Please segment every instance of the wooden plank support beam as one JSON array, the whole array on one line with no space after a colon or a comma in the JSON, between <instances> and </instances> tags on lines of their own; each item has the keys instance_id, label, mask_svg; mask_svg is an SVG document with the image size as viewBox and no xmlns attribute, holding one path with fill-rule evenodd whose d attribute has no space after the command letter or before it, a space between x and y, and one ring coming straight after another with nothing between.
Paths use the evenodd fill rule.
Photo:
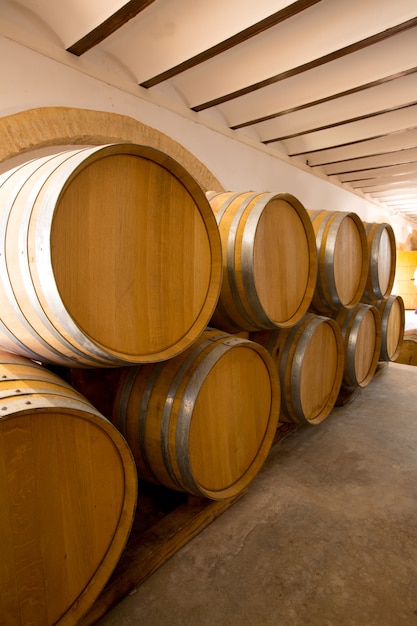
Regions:
<instances>
[{"instance_id":1,"label":"wooden plank support beam","mask_svg":"<svg viewBox=\"0 0 417 626\"><path fill-rule=\"evenodd\" d=\"M69 47L68 46L67 51L77 56L80 56L98 44L117 30L123 26L140 12L154 2L154 0L131 0L123 6L106 20Z\"/></svg>"},{"instance_id":2,"label":"wooden plank support beam","mask_svg":"<svg viewBox=\"0 0 417 626\"><path fill-rule=\"evenodd\" d=\"M146 531L142 533L132 532L124 552L115 570L103 591L95 603L81 620L78 626L91 626L153 573L181 548L245 494L245 490L233 498L221 501L195 500L179 506Z\"/></svg>"}]
</instances>

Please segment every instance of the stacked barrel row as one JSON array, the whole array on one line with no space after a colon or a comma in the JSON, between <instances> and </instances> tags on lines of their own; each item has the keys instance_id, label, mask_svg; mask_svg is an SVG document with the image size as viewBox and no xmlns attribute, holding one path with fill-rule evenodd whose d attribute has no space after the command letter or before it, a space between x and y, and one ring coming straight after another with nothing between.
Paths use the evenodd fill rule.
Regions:
<instances>
[{"instance_id":1,"label":"stacked barrel row","mask_svg":"<svg viewBox=\"0 0 417 626\"><path fill-rule=\"evenodd\" d=\"M288 194L208 193L208 197L217 219L222 239L224 258L224 277L219 302L213 319L218 326L231 332L248 331L250 339L266 347L276 363L281 385L281 404L280 421L317 424L327 417L333 408L341 389L349 390L364 387L372 380L379 360L393 361L401 343L404 326L404 308L401 298L390 294L394 280L396 254L394 232L389 224L364 224L356 213L333 211L306 211L299 201Z\"/></svg>"},{"instance_id":2,"label":"stacked barrel row","mask_svg":"<svg viewBox=\"0 0 417 626\"><path fill-rule=\"evenodd\" d=\"M266 193L209 193L208 198L216 217L222 239L224 274L220 297L212 320L216 325L231 332L247 332L250 340L264 346L272 356L280 379L281 395L280 420L318 422L326 416L334 406L341 384L343 368L343 349L340 331L334 321L308 313L316 288L318 265L316 238L311 220L304 206L293 195Z\"/></svg>"},{"instance_id":3,"label":"stacked barrel row","mask_svg":"<svg viewBox=\"0 0 417 626\"><path fill-rule=\"evenodd\" d=\"M368 280L369 248L364 226L356 215L336 212L313 215L293 196L285 193L205 193L181 165L155 149L128 143L90 148L76 148L26 163L0 176L0 359L2 468L0 478L4 498L0 529L5 546L0 592L0 611L13 623L25 623L27 615L38 624L75 623L101 591L127 540L136 507L138 478L215 500L232 497L244 490L263 465L281 420L319 424L332 410L342 384L363 386L371 380L383 344L382 317L388 318L386 336L390 336L397 307L386 285L379 293ZM383 244L378 245L377 280L382 282ZM387 338L386 358L393 353Z\"/></svg>"},{"instance_id":4,"label":"stacked barrel row","mask_svg":"<svg viewBox=\"0 0 417 626\"><path fill-rule=\"evenodd\" d=\"M0 613L8 624L76 624L104 587L124 548L134 518L137 501L137 476L213 499L230 498L245 489L261 467L269 451L277 427L280 403L279 379L271 356L259 344L207 327L218 302L223 273L221 241L217 223L204 192L184 168L168 156L150 147L126 144L74 149L30 161L0 176L0 382L2 401L0 412L0 460L2 563L0 578ZM84 394L71 383L82 372L98 379L98 389ZM98 394L97 405L91 401Z\"/></svg>"},{"instance_id":5,"label":"stacked barrel row","mask_svg":"<svg viewBox=\"0 0 417 626\"><path fill-rule=\"evenodd\" d=\"M341 328L345 345L345 362L342 386L352 389L366 386L373 378L378 362L395 360L401 345L404 328L404 305L401 297L390 294L394 283L396 264L396 248L394 232L388 223L363 223L356 214L341 212L309 212L316 235L319 266L316 290L310 308L334 319Z\"/></svg>"}]
</instances>

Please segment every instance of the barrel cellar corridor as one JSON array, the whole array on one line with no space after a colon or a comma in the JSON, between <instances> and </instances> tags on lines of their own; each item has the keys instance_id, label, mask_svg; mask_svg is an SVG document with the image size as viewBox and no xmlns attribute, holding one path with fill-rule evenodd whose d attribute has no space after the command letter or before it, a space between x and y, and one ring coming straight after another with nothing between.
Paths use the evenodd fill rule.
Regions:
<instances>
[{"instance_id":1,"label":"barrel cellar corridor","mask_svg":"<svg viewBox=\"0 0 417 626\"><path fill-rule=\"evenodd\" d=\"M3 59L0 125L0 625L9 626L409 626L416 622L417 456L417 203L415 107L417 14L414 1L389 2L329 0L262 0L250 7L227 1L112 0L111 6L91 0L88 9L77 0L64 0L58 11L52 0L0 0L0 49Z\"/></svg>"},{"instance_id":2,"label":"barrel cellar corridor","mask_svg":"<svg viewBox=\"0 0 417 626\"><path fill-rule=\"evenodd\" d=\"M392 293L396 268L396 239L390 223L365 223L356 213L336 211L309 212L293 194L203 192L187 171L170 156L139 144L121 143L91 148L73 148L36 158L5 171L0 178L0 197L3 209L3 306L1 310L3 399L2 434L3 463L2 492L8 494L1 533L10 549L4 555L6 566L1 608L10 624L36 619L37 623L94 623L210 523L246 497L261 470L292 438L309 437L307 430L317 428L340 407L345 410L376 379L392 375L384 370L400 355L406 316L402 297ZM122 198L123 214L111 209ZM47 536L55 545L52 553L43 538ZM30 583L38 592L24 594ZM143 310L137 310L137 302L147 303Z\"/></svg>"},{"instance_id":3,"label":"barrel cellar corridor","mask_svg":"<svg viewBox=\"0 0 417 626\"><path fill-rule=\"evenodd\" d=\"M415 404L416 400L415 367L392 363L350 403L335 408L330 416L317 427L303 426L273 446L267 461L245 495L180 550L97 623L101 626L131 626L145 623L155 626L192 624L267 625L345 624L367 626L411 626L415 620L416 538L415 520L416 508L416 441Z\"/></svg>"}]
</instances>

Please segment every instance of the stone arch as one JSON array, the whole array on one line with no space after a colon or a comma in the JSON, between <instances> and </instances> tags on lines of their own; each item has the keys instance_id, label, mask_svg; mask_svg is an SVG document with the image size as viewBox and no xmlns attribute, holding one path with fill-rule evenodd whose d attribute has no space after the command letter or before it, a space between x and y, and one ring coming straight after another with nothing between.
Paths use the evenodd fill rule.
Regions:
<instances>
[{"instance_id":1,"label":"stone arch","mask_svg":"<svg viewBox=\"0 0 417 626\"><path fill-rule=\"evenodd\" d=\"M109 143L130 142L153 147L170 156L183 166L193 177L204 191L223 191L223 187L204 164L180 144L163 133L130 117L115 113L93 110L64 107L42 107L19 112L0 119L0 162L2 162L34 150L56 145L100 145Z\"/></svg>"}]
</instances>

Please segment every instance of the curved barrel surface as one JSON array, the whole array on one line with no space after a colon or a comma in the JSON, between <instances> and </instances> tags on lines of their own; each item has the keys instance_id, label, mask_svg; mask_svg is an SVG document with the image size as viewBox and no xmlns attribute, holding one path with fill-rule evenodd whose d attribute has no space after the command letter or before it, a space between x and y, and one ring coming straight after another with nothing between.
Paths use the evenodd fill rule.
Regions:
<instances>
[{"instance_id":1,"label":"curved barrel surface","mask_svg":"<svg viewBox=\"0 0 417 626\"><path fill-rule=\"evenodd\" d=\"M70 366L108 367L161 360L177 354L190 345L205 328L214 310L219 294L222 274L221 245L217 224L204 193L185 169L168 156L150 147L124 143L71 150L25 163L0 177L0 296L3 303L0 313L0 343L7 350L41 361Z\"/></svg>"},{"instance_id":2,"label":"curved barrel surface","mask_svg":"<svg viewBox=\"0 0 417 626\"><path fill-rule=\"evenodd\" d=\"M261 330L292 326L306 313L313 295L316 281L317 261L314 232L306 210L294 196L287 194L244 192L224 192L220 193L208 192L207 196L216 218L221 236L223 255L223 280L219 301L210 324L229 332Z\"/></svg>"},{"instance_id":3,"label":"curved barrel surface","mask_svg":"<svg viewBox=\"0 0 417 626\"><path fill-rule=\"evenodd\" d=\"M127 443L116 428L66 382L44 368L24 358L2 352L0 356L0 389L1 403L0 426L0 491L2 495L0 526L2 566L0 570L0 614L4 624L75 624L92 605L106 584L124 549L134 517L137 495L136 467Z\"/></svg>"}]
</instances>

